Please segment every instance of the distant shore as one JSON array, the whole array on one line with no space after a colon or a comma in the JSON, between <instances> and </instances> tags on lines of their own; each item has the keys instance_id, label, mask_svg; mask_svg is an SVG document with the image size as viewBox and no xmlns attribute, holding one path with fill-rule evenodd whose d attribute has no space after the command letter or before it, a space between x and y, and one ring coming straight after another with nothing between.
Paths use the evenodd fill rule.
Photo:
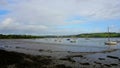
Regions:
<instances>
[{"instance_id":1,"label":"distant shore","mask_svg":"<svg viewBox=\"0 0 120 68\"><path fill-rule=\"evenodd\" d=\"M42 38L105 38L109 37L116 38L120 38L120 33L111 32L111 33L104 32L102 33L88 33L73 35L59 35L61 36L53 35L47 35L43 36L29 35L15 35L9 34L11 35L7 34L9 35L0 34L0 39L29 39Z\"/></svg>"}]
</instances>

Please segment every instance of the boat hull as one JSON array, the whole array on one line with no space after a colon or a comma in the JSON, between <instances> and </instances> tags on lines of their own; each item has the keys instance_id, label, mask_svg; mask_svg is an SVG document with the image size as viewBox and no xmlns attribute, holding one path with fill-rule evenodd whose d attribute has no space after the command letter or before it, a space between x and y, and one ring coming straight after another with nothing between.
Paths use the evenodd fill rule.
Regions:
<instances>
[{"instance_id":1,"label":"boat hull","mask_svg":"<svg viewBox=\"0 0 120 68\"><path fill-rule=\"evenodd\" d=\"M104 43L106 44L104 45L117 45L117 42L109 41Z\"/></svg>"}]
</instances>

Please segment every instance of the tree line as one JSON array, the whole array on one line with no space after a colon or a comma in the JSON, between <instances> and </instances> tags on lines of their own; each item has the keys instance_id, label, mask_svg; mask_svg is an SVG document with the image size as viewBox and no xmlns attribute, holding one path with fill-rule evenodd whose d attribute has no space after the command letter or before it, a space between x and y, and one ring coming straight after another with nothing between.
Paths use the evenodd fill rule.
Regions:
<instances>
[{"instance_id":1,"label":"tree line","mask_svg":"<svg viewBox=\"0 0 120 68\"><path fill-rule=\"evenodd\" d=\"M59 36L60 37L56 36L52 35L54 36L51 36L47 35L49 36L40 36L26 35L6 35L0 34L0 39L26 39L39 38L65 38L69 37L73 38L71 37L84 38L101 38L114 37L120 37L120 33L114 33L110 32L112 33L87 33L75 35Z\"/></svg>"},{"instance_id":2,"label":"tree line","mask_svg":"<svg viewBox=\"0 0 120 68\"><path fill-rule=\"evenodd\" d=\"M38 36L28 35L6 35L0 34L0 39L25 39L38 38L44 38L42 36Z\"/></svg>"},{"instance_id":3,"label":"tree line","mask_svg":"<svg viewBox=\"0 0 120 68\"><path fill-rule=\"evenodd\" d=\"M120 33L112 33L114 32L109 33L105 32L106 33L89 33L76 35L75 37L80 37L85 38L89 37L88 38L94 37L92 38L101 38L114 37L120 37Z\"/></svg>"}]
</instances>

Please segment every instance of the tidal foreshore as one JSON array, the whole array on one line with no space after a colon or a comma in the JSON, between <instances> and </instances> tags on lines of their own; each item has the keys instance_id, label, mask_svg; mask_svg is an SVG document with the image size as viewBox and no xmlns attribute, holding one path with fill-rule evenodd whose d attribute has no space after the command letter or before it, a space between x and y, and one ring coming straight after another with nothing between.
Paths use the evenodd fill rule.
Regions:
<instances>
[{"instance_id":1,"label":"tidal foreshore","mask_svg":"<svg viewBox=\"0 0 120 68\"><path fill-rule=\"evenodd\" d=\"M68 48L69 49L64 48L69 45L67 45L59 44L46 43L38 42L33 42L32 40L22 39L1 39L0 42L0 67L3 68L116 68L120 67L120 57L119 52L120 54L120 49L111 49L99 51L94 51L88 52L86 49L86 52L76 51L76 48L75 51L74 51ZM68 46L71 47L74 45L70 45ZM80 50L83 46L80 48L79 48ZM75 44L74 46L75 47ZM78 46L77 47L78 49Z\"/></svg>"}]
</instances>

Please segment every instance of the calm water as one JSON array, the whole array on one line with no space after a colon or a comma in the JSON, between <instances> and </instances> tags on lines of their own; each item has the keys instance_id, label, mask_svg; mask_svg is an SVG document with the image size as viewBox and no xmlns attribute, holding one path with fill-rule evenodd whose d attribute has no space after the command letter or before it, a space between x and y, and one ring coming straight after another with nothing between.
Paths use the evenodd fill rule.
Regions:
<instances>
[{"instance_id":1,"label":"calm water","mask_svg":"<svg viewBox=\"0 0 120 68\"><path fill-rule=\"evenodd\" d=\"M12 46L14 49L17 45L17 47L21 47L25 49L25 48L27 49L31 49L35 50L36 48L36 50L41 49L45 49L57 51L57 50L60 51L65 51L80 52L97 52L105 50L114 49L120 49L120 43L116 44L118 45L113 46L105 45L104 42L108 40L105 38L92 38L88 39L82 38L73 39L73 38L69 40L67 39L69 38L45 38L43 39L14 39L0 40L0 47L4 47L4 49L7 45L8 46L12 49ZM110 40L117 41L115 40L120 40L120 38L113 38ZM71 41L72 41L74 40L77 41L72 43Z\"/></svg>"},{"instance_id":2,"label":"calm water","mask_svg":"<svg viewBox=\"0 0 120 68\"><path fill-rule=\"evenodd\" d=\"M42 39L28 40L34 42L39 42L43 43L52 44L60 47L61 48L66 49L64 50L72 51L77 52L75 51L80 52L93 52L106 50L113 49L120 49L120 43L116 44L118 45L113 46L105 45L104 42L108 40L105 38L93 38L87 39L83 38L79 38L75 39L77 38L73 39L73 37L71 40L71 37L69 41L68 38L44 38L46 39ZM120 40L120 38L112 38L111 40L113 41ZM77 42L71 42L72 39L72 41L74 40Z\"/></svg>"}]
</instances>

